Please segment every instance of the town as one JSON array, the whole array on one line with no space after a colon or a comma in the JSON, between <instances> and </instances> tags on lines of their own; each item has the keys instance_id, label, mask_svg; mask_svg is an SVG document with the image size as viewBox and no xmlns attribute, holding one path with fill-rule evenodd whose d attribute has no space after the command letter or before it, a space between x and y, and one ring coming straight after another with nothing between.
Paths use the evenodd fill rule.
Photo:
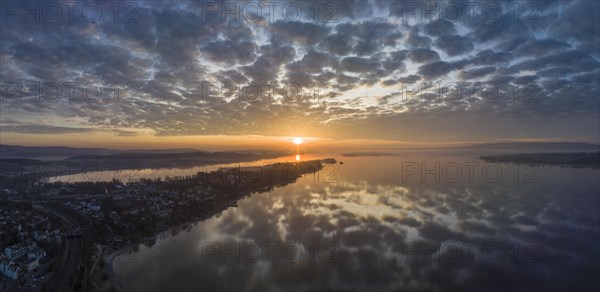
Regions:
<instances>
[{"instance_id":1,"label":"town","mask_svg":"<svg viewBox=\"0 0 600 292\"><path fill-rule=\"evenodd\" d=\"M34 207L30 204L9 201L5 196L0 201L0 272L6 278L16 281L22 285L26 284L32 288L38 287L39 282L44 282L48 280L48 273L52 268L53 263L50 259L60 255L60 246L62 239L62 231L64 227L60 218ZM0 288L10 290L4 280Z\"/></svg>"}]
</instances>

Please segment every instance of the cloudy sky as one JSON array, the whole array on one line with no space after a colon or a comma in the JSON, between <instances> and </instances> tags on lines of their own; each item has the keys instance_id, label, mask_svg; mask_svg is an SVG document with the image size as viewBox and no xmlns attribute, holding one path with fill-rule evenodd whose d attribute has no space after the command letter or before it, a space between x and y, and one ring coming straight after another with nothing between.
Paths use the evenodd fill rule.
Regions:
<instances>
[{"instance_id":1,"label":"cloudy sky","mask_svg":"<svg viewBox=\"0 0 600 292\"><path fill-rule=\"evenodd\" d=\"M33 2L3 1L1 6L0 51L1 104L0 132L1 144L131 147L260 147L295 136L314 137L315 141L359 143L454 143L517 140L581 141L599 143L600 7L597 1L469 1L433 2L398 1L256 2L150 1L110 3L46 1Z\"/></svg>"}]
</instances>

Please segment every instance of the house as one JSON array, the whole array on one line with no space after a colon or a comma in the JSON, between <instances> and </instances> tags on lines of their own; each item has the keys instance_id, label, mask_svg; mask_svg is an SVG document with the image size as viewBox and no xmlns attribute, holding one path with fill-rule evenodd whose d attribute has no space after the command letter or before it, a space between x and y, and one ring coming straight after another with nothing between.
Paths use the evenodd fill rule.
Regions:
<instances>
[{"instance_id":1,"label":"house","mask_svg":"<svg viewBox=\"0 0 600 292\"><path fill-rule=\"evenodd\" d=\"M43 249L37 246L33 247L34 248L29 249L28 256L29 259L35 259L40 260L46 257L46 251Z\"/></svg>"},{"instance_id":2,"label":"house","mask_svg":"<svg viewBox=\"0 0 600 292\"><path fill-rule=\"evenodd\" d=\"M16 244L12 246L10 246L5 248L4 253L9 260L12 261L25 255L28 251L28 246L25 244Z\"/></svg>"},{"instance_id":3,"label":"house","mask_svg":"<svg viewBox=\"0 0 600 292\"><path fill-rule=\"evenodd\" d=\"M23 240L29 237L29 231L22 231L17 233L17 237L19 240Z\"/></svg>"},{"instance_id":4,"label":"house","mask_svg":"<svg viewBox=\"0 0 600 292\"><path fill-rule=\"evenodd\" d=\"M47 232L38 231L34 231L32 235L33 239L36 239L34 240L39 241L46 240L47 236L46 234Z\"/></svg>"},{"instance_id":5,"label":"house","mask_svg":"<svg viewBox=\"0 0 600 292\"><path fill-rule=\"evenodd\" d=\"M90 203L88 203L87 206L88 209L92 211L97 212L101 211L101 206L96 204Z\"/></svg>"},{"instance_id":6,"label":"house","mask_svg":"<svg viewBox=\"0 0 600 292\"><path fill-rule=\"evenodd\" d=\"M21 268L16 264L12 261L10 261L7 257L0 255L0 272L10 278L11 278L15 280L19 278L21 274Z\"/></svg>"},{"instance_id":7,"label":"house","mask_svg":"<svg viewBox=\"0 0 600 292\"><path fill-rule=\"evenodd\" d=\"M46 256L46 252L41 248L34 242L29 243L23 242L22 243L16 244L12 246L5 248L4 252L7 258L11 261L18 259L26 255L28 259L36 258L38 260L43 258Z\"/></svg>"},{"instance_id":8,"label":"house","mask_svg":"<svg viewBox=\"0 0 600 292\"><path fill-rule=\"evenodd\" d=\"M33 272L34 269L39 266L39 260L36 258L30 258L28 259L27 259L22 262L22 266L27 269L28 272Z\"/></svg>"}]
</instances>

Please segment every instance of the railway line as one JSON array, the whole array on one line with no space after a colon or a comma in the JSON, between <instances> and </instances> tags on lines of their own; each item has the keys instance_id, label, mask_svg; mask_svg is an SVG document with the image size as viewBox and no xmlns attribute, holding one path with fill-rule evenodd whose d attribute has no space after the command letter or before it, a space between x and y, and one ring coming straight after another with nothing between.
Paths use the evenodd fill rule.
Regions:
<instances>
[{"instance_id":1,"label":"railway line","mask_svg":"<svg viewBox=\"0 0 600 292\"><path fill-rule=\"evenodd\" d=\"M64 255L59 264L59 268L56 270L54 275L47 287L46 291L54 292L55 291L72 291L77 283L77 277L79 269L82 265L84 246L84 233L81 228L79 223L70 217L44 205L36 205L33 207L55 214L67 223L72 228L71 231L62 236L65 241L65 248Z\"/></svg>"}]
</instances>

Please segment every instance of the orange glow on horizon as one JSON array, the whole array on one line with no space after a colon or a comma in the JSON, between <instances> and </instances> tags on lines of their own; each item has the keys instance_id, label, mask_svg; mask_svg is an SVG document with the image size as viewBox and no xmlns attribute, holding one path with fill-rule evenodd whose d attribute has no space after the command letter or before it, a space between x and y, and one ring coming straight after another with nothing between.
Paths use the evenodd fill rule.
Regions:
<instances>
[{"instance_id":1,"label":"orange glow on horizon","mask_svg":"<svg viewBox=\"0 0 600 292\"><path fill-rule=\"evenodd\" d=\"M105 148L122 150L186 148L210 151L258 150L287 150L299 152L301 148L310 144L311 152L324 152L357 151L380 149L424 148L433 147L458 146L470 143L481 143L486 141L446 141L442 142L422 141L404 141L377 139L363 139L329 138L310 136L274 136L252 135L202 135L160 136L146 133L134 136L119 136L109 133L101 132L92 134L88 133L69 133L60 135L60 141L57 140L57 135L47 134L32 134L0 132L1 144L8 145L36 146L40 147L49 146L63 146L85 148ZM293 143L296 138L302 139L302 144Z\"/></svg>"}]
</instances>

